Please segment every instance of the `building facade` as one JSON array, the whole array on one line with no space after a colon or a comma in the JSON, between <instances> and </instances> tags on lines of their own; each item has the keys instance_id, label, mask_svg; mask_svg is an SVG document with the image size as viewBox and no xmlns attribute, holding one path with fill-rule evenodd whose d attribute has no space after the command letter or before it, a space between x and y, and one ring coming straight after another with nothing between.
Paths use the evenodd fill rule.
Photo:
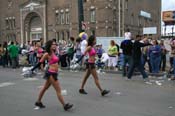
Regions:
<instances>
[{"instance_id":1,"label":"building facade","mask_svg":"<svg viewBox=\"0 0 175 116\"><path fill-rule=\"evenodd\" d=\"M44 41L54 38L58 40L67 40L71 36L77 37L79 31L79 27L78 0L2 0L0 6L0 41L10 41L8 40L17 41L21 43L26 43L26 42L41 38L44 38ZM109 36L123 36L126 29L129 28L134 35L139 34L143 34L143 27L157 27L157 33L156 37L159 37L161 32L161 0L83 0L84 12L84 19L83 23L85 31L89 34L94 34L97 36Z\"/></svg>"}]
</instances>

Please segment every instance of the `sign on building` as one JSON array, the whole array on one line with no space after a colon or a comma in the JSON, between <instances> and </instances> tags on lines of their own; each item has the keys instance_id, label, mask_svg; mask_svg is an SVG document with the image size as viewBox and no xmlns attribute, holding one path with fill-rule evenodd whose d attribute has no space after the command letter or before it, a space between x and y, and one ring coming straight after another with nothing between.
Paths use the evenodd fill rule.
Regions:
<instances>
[{"instance_id":1,"label":"sign on building","mask_svg":"<svg viewBox=\"0 0 175 116\"><path fill-rule=\"evenodd\" d=\"M143 29L143 34L157 34L157 27L146 27L144 28Z\"/></svg>"},{"instance_id":2,"label":"sign on building","mask_svg":"<svg viewBox=\"0 0 175 116\"><path fill-rule=\"evenodd\" d=\"M86 30L87 28L87 23L83 22L82 23L82 30Z\"/></svg>"},{"instance_id":3,"label":"sign on building","mask_svg":"<svg viewBox=\"0 0 175 116\"><path fill-rule=\"evenodd\" d=\"M147 12L141 10L140 12L140 16L144 16L143 17L151 19L151 14Z\"/></svg>"},{"instance_id":4,"label":"sign on building","mask_svg":"<svg viewBox=\"0 0 175 116\"><path fill-rule=\"evenodd\" d=\"M175 24L175 11L164 11L162 15L162 19L164 23L165 22L166 25L171 25Z\"/></svg>"}]
</instances>

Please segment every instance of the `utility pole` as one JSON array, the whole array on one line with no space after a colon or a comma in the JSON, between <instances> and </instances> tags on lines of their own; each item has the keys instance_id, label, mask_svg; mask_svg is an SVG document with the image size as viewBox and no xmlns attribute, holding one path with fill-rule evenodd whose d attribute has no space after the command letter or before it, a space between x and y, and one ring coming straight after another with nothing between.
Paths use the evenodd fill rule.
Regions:
<instances>
[{"instance_id":1,"label":"utility pole","mask_svg":"<svg viewBox=\"0 0 175 116\"><path fill-rule=\"evenodd\" d=\"M120 32L121 28L120 25L121 27L121 17L120 19L121 15L121 11L120 13L121 7L120 6L121 0L119 0L118 3L118 15L119 13L118 20L118 36L120 37L121 36Z\"/></svg>"},{"instance_id":2,"label":"utility pole","mask_svg":"<svg viewBox=\"0 0 175 116\"><path fill-rule=\"evenodd\" d=\"M82 32L83 31L82 26L82 22L84 22L84 11L83 4L83 0L78 0L78 12L79 26L79 32Z\"/></svg>"},{"instance_id":3,"label":"utility pole","mask_svg":"<svg viewBox=\"0 0 175 116\"><path fill-rule=\"evenodd\" d=\"M125 25L124 26L125 22L125 0L123 0L122 3L122 35L124 38Z\"/></svg>"}]
</instances>

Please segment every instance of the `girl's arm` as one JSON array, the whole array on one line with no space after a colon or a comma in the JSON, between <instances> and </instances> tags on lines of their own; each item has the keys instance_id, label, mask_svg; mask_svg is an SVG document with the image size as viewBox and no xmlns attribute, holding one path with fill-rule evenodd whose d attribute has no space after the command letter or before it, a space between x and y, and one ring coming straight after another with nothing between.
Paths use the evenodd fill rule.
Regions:
<instances>
[{"instance_id":1,"label":"girl's arm","mask_svg":"<svg viewBox=\"0 0 175 116\"><path fill-rule=\"evenodd\" d=\"M40 61L30 70L33 71L37 68L40 67L41 64L47 59L48 59L48 53L45 53L42 57Z\"/></svg>"}]
</instances>

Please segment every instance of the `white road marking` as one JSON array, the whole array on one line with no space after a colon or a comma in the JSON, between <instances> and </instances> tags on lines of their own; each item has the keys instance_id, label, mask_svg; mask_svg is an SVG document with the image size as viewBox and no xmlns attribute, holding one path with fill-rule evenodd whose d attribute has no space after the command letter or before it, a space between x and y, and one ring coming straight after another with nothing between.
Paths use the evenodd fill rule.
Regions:
<instances>
[{"instance_id":1,"label":"white road marking","mask_svg":"<svg viewBox=\"0 0 175 116\"><path fill-rule=\"evenodd\" d=\"M36 81L40 79L35 78L26 78L22 80L27 81Z\"/></svg>"},{"instance_id":2,"label":"white road marking","mask_svg":"<svg viewBox=\"0 0 175 116\"><path fill-rule=\"evenodd\" d=\"M16 84L15 83L7 82L3 82L5 83L0 83L0 87L6 87L12 85Z\"/></svg>"},{"instance_id":3,"label":"white road marking","mask_svg":"<svg viewBox=\"0 0 175 116\"><path fill-rule=\"evenodd\" d=\"M117 95L121 95L121 92L116 92L113 94Z\"/></svg>"},{"instance_id":4,"label":"white road marking","mask_svg":"<svg viewBox=\"0 0 175 116\"><path fill-rule=\"evenodd\" d=\"M170 106L167 108L171 109L174 107L172 106Z\"/></svg>"}]
</instances>

